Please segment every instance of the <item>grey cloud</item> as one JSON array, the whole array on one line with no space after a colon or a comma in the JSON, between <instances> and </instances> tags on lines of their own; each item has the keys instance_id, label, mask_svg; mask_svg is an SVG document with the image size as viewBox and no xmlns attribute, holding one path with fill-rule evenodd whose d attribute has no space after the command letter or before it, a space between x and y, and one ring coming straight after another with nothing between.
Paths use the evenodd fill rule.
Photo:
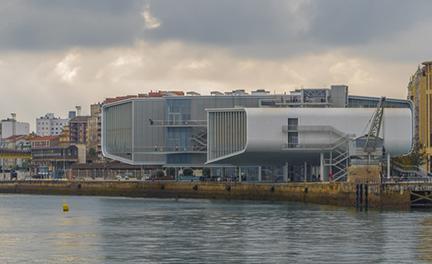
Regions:
<instances>
[{"instance_id":1,"label":"grey cloud","mask_svg":"<svg viewBox=\"0 0 432 264\"><path fill-rule=\"evenodd\" d=\"M173 39L203 43L213 45L220 45L234 49L238 52L243 53L276 57L311 52L320 52L337 48L358 48L362 45L381 40L385 40L413 27L422 22L426 17L430 21L428 14L432 8L432 1L421 0L413 2L402 0L339 0L309 1L305 0L287 1L283 0L265 1L237 0L238 1L222 0L217 1L189 0L180 1L159 0L151 2L154 15L161 19L164 24L159 30L145 33L147 38L160 41Z\"/></svg>"},{"instance_id":2,"label":"grey cloud","mask_svg":"<svg viewBox=\"0 0 432 264\"><path fill-rule=\"evenodd\" d=\"M37 0L33 1L13 0L0 2L0 49L27 50L39 50L60 49L78 46L110 46L132 44L135 38L139 38L143 28L142 18L140 14L142 7L142 1L118 1L114 0L70 1L57 1Z\"/></svg>"},{"instance_id":3,"label":"grey cloud","mask_svg":"<svg viewBox=\"0 0 432 264\"><path fill-rule=\"evenodd\" d=\"M315 40L323 41L330 44L343 45L357 45L366 43L376 39L384 39L408 29L416 24L429 13L432 8L432 2L424 0L411 1L399 0L363 0L359 1L353 0L328 0L324 1L317 1L314 9L311 29L309 33Z\"/></svg>"},{"instance_id":4,"label":"grey cloud","mask_svg":"<svg viewBox=\"0 0 432 264\"><path fill-rule=\"evenodd\" d=\"M419 24L431 23L432 19L428 14L432 7L432 2L427 0L408 1L402 0L262 0L184 0L180 1L168 0L131 0L127 1L111 0L63 0L59 1L39 0L30 1L18 0L10 0L0 2L0 49L37 50L63 49L73 47L97 47L130 46L137 40L157 43L169 41L177 41L229 49L240 55L275 59L329 51L336 49L350 49L359 54L365 54L365 48L369 49L374 56L393 57L394 50L401 50L394 47L388 50L382 47L387 45L398 46L398 36L403 32L412 30ZM146 30L141 12L149 5L151 13L162 25L152 30ZM417 45L396 55L402 57L422 57L423 51Z\"/></svg>"}]
</instances>

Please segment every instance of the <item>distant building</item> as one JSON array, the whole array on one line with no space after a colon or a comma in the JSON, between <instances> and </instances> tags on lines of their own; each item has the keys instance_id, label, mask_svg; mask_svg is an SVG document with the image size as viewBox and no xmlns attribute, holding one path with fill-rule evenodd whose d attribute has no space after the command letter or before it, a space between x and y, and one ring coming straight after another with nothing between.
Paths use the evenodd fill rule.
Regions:
<instances>
[{"instance_id":1,"label":"distant building","mask_svg":"<svg viewBox=\"0 0 432 264\"><path fill-rule=\"evenodd\" d=\"M101 112L102 104L100 103L90 105L90 116L88 120L87 129L87 144L88 158L95 160L102 158L101 151Z\"/></svg>"},{"instance_id":2,"label":"distant building","mask_svg":"<svg viewBox=\"0 0 432 264\"><path fill-rule=\"evenodd\" d=\"M32 150L36 149L45 148L55 147L59 145L59 136L37 136L30 139L30 142Z\"/></svg>"},{"instance_id":3,"label":"distant building","mask_svg":"<svg viewBox=\"0 0 432 264\"><path fill-rule=\"evenodd\" d=\"M26 135L15 135L17 136L12 136L3 140L0 146L0 148L12 149L17 150L30 150L31 148L30 140L30 136Z\"/></svg>"},{"instance_id":4,"label":"distant building","mask_svg":"<svg viewBox=\"0 0 432 264\"><path fill-rule=\"evenodd\" d=\"M21 151L28 151L32 148L31 147L29 139L31 137L27 135L19 135L17 136L12 136L7 138L0 141L0 149L7 149ZM22 158L3 158L5 159L0 159L0 167L3 168L8 168L23 167L24 161Z\"/></svg>"},{"instance_id":5,"label":"distant building","mask_svg":"<svg viewBox=\"0 0 432 264\"><path fill-rule=\"evenodd\" d=\"M44 116L36 119L36 134L39 136L55 136L60 134L65 126L68 124L69 119L66 118L64 119L57 117L52 113L48 113Z\"/></svg>"},{"instance_id":6,"label":"distant building","mask_svg":"<svg viewBox=\"0 0 432 264\"><path fill-rule=\"evenodd\" d=\"M86 155L85 146L78 144L79 145L63 146L57 146L44 148L40 148L32 149L32 171L33 175L36 175L41 178L61 178L65 177L67 170L70 169L71 165L77 163L86 163Z\"/></svg>"},{"instance_id":7,"label":"distant building","mask_svg":"<svg viewBox=\"0 0 432 264\"><path fill-rule=\"evenodd\" d=\"M63 129L59 136L59 145L62 146L69 146L70 144L70 134L69 125L66 125Z\"/></svg>"},{"instance_id":8,"label":"distant building","mask_svg":"<svg viewBox=\"0 0 432 264\"><path fill-rule=\"evenodd\" d=\"M3 120L0 122L0 138L3 139L10 138L8 137L19 135L28 135L30 132L30 127L29 123L25 122L18 122L16 119L12 118L8 118Z\"/></svg>"},{"instance_id":9,"label":"distant building","mask_svg":"<svg viewBox=\"0 0 432 264\"><path fill-rule=\"evenodd\" d=\"M87 143L88 135L87 129L88 123L90 116L77 116L69 121L69 138L70 144L83 144L85 145Z\"/></svg>"},{"instance_id":10,"label":"distant building","mask_svg":"<svg viewBox=\"0 0 432 264\"><path fill-rule=\"evenodd\" d=\"M76 111L69 111L68 114L68 118L71 119L75 117L76 117Z\"/></svg>"},{"instance_id":11,"label":"distant building","mask_svg":"<svg viewBox=\"0 0 432 264\"><path fill-rule=\"evenodd\" d=\"M415 133L415 137L418 142L422 144L426 153L427 157L424 167L428 172L431 172L432 166L432 100L432 61L422 63L422 65L412 76L408 85L408 97L414 104Z\"/></svg>"}]
</instances>

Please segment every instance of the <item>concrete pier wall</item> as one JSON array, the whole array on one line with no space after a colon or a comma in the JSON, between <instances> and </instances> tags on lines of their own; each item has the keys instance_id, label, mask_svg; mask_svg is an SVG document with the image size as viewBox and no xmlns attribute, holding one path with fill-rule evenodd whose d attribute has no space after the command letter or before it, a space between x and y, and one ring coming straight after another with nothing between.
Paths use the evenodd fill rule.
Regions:
<instances>
[{"instance_id":1,"label":"concrete pier wall","mask_svg":"<svg viewBox=\"0 0 432 264\"><path fill-rule=\"evenodd\" d=\"M249 183L224 183L202 182L157 182L97 181L93 182L85 181L77 182L61 181L19 181L17 182L0 182L0 193L40 194L63 195L121 196L136 197L177 198L229 199L242 200L262 200L293 201L322 204L355 207L358 203L356 191L356 184L352 183L285 183L281 184L261 183L257 184ZM415 188L410 185L391 185L369 184L368 188L367 203L369 208L386 209L410 209L410 189ZM363 206L365 205L366 199L363 194Z\"/></svg>"}]
</instances>

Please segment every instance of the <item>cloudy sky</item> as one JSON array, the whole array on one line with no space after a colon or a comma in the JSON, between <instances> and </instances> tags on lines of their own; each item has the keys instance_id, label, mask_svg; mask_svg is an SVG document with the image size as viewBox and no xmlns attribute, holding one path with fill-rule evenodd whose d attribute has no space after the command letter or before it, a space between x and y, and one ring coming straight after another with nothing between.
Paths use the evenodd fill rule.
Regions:
<instances>
[{"instance_id":1,"label":"cloudy sky","mask_svg":"<svg viewBox=\"0 0 432 264\"><path fill-rule=\"evenodd\" d=\"M252 89L263 88L277 93L301 87L326 87L332 84L348 84L352 94L405 98L408 79L421 62L432 59L432 15L432 1L380 0L162 0L57 0L1 0L0 5L0 89L1 93L0 118L6 117L12 112L16 112L19 119L33 123L36 117L51 111L63 116L76 105L82 105L85 113L90 103L101 101L106 97L147 92L151 90L181 90L207 93L212 90Z\"/></svg>"}]
</instances>

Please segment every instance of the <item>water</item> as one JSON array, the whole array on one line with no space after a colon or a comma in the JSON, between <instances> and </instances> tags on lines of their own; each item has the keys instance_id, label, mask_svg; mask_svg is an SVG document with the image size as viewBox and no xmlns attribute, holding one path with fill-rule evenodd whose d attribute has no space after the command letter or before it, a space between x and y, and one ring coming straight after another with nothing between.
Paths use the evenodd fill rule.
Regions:
<instances>
[{"instance_id":1,"label":"water","mask_svg":"<svg viewBox=\"0 0 432 264\"><path fill-rule=\"evenodd\" d=\"M248 202L196 200L176 200L53 196L0 195L0 263L279 263L432 263L432 211L400 212L384 212L370 211L366 213L344 208L293 203ZM63 200L69 204L71 211L65 214L61 211Z\"/></svg>"}]
</instances>

